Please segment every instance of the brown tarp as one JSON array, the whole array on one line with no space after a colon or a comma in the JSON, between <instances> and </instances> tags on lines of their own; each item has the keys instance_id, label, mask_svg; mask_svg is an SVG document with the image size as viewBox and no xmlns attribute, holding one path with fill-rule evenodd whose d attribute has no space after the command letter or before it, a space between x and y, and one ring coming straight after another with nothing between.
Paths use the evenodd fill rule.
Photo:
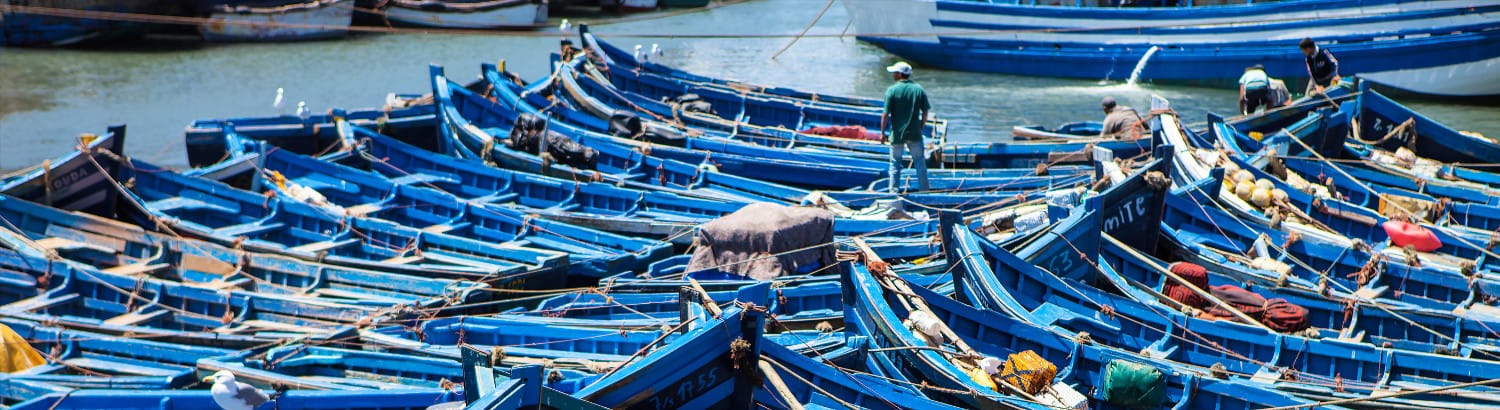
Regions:
<instances>
[{"instance_id":1,"label":"brown tarp","mask_svg":"<svg viewBox=\"0 0 1500 410\"><path fill-rule=\"evenodd\" d=\"M738 274L759 280L768 280L835 264L835 250L832 245L834 213L820 208L795 207L766 203L754 203L735 212L700 226L695 241L696 249L687 267L688 272L711 269Z\"/></svg>"}]
</instances>

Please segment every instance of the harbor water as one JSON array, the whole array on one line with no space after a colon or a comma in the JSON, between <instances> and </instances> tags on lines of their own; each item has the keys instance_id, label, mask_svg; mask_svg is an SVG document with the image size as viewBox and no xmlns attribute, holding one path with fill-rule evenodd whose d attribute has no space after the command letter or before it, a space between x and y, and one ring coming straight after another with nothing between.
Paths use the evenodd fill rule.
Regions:
<instances>
[{"instance_id":1,"label":"harbor water","mask_svg":"<svg viewBox=\"0 0 1500 410\"><path fill-rule=\"evenodd\" d=\"M508 68L532 79L548 73L547 61L563 34L555 28L530 35L356 35L343 40L303 43L206 45L195 42L161 42L94 49L0 49L0 171L24 168L73 148L78 134L102 132L109 124L128 123L128 154L169 166L183 166L182 129L194 119L277 115L271 104L278 86L286 91L285 114L292 114L300 100L319 113L332 107L355 108L380 106L388 93L427 93L426 65L443 64L452 79L473 78L482 62L506 61ZM806 36L775 58L770 58L793 39L785 37L739 37L795 34L816 17L825 2L809 0L756 0L696 12L592 26L597 34L622 46L660 44L659 61L705 75L835 94L878 97L891 80L882 68L898 60L879 48L837 35L849 30L849 20L841 5L833 4ZM940 71L918 67L914 79L928 89L938 115L951 121L950 138L956 141L1002 141L1009 138L1011 126L1103 119L1097 102L1110 95L1124 104L1144 108L1151 94L1166 96L1189 123L1202 121L1206 112L1230 114L1236 109L1236 90L1148 84L1126 84L1127 71L1106 79L1085 81ZM1453 127L1500 138L1500 106L1480 106L1403 98L1403 103ZM1345 74L1358 73L1358 67L1344 67Z\"/></svg>"}]
</instances>

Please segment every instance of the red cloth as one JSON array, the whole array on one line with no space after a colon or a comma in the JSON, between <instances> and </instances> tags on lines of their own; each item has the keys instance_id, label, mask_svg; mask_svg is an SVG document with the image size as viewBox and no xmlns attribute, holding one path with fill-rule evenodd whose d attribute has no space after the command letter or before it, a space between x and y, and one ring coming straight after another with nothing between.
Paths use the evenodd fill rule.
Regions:
<instances>
[{"instance_id":1,"label":"red cloth","mask_svg":"<svg viewBox=\"0 0 1500 410\"><path fill-rule=\"evenodd\" d=\"M1393 245L1400 247L1412 246L1416 250L1422 252L1431 252L1441 247L1442 243L1431 230L1419 225L1396 220L1388 220L1381 225L1390 238Z\"/></svg>"},{"instance_id":2,"label":"red cloth","mask_svg":"<svg viewBox=\"0 0 1500 410\"><path fill-rule=\"evenodd\" d=\"M1267 300L1264 312L1264 317L1260 320L1268 327L1279 332L1295 332L1310 328L1309 317L1309 311L1305 308L1291 303L1281 298Z\"/></svg>"},{"instance_id":3,"label":"red cloth","mask_svg":"<svg viewBox=\"0 0 1500 410\"><path fill-rule=\"evenodd\" d=\"M1192 307L1201 309L1209 305L1208 301L1190 288L1179 283L1175 280L1168 279L1162 291L1171 299ZM1203 290L1209 290L1207 270L1201 266L1191 263L1180 262L1170 265L1169 270L1173 273Z\"/></svg>"},{"instance_id":4,"label":"red cloth","mask_svg":"<svg viewBox=\"0 0 1500 410\"><path fill-rule=\"evenodd\" d=\"M1232 285L1221 285L1213 287L1211 291L1214 296L1239 310L1255 320L1261 320L1264 310L1266 299L1254 292ZM1237 316L1216 305L1209 309L1210 313L1220 317L1228 317L1232 318Z\"/></svg>"},{"instance_id":5,"label":"red cloth","mask_svg":"<svg viewBox=\"0 0 1500 410\"><path fill-rule=\"evenodd\" d=\"M845 125L843 126L827 126L815 127L800 131L802 133L850 139L878 141L884 140L878 133L868 131L865 127L857 125Z\"/></svg>"}]
</instances>

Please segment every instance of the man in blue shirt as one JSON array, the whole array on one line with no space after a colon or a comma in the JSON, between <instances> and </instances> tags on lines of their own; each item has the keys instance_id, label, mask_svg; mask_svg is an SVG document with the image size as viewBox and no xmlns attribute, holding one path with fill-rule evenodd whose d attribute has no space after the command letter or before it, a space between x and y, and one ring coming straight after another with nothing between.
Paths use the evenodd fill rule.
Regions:
<instances>
[{"instance_id":1,"label":"man in blue shirt","mask_svg":"<svg viewBox=\"0 0 1500 410\"><path fill-rule=\"evenodd\" d=\"M1310 38L1304 38L1298 45L1304 55L1309 75L1311 79L1309 89L1319 94L1323 93L1325 89L1338 83L1338 62L1329 51L1320 47Z\"/></svg>"},{"instance_id":2,"label":"man in blue shirt","mask_svg":"<svg viewBox=\"0 0 1500 410\"><path fill-rule=\"evenodd\" d=\"M1242 115L1248 115L1256 112L1260 106L1265 105L1268 109L1272 107L1267 97L1270 84L1270 79L1260 63L1247 68L1239 80L1240 96L1240 110Z\"/></svg>"},{"instance_id":3,"label":"man in blue shirt","mask_svg":"<svg viewBox=\"0 0 1500 410\"><path fill-rule=\"evenodd\" d=\"M899 62L887 68L896 82L887 89L885 96L885 106L881 121L881 134L885 135L888 125L891 132L886 138L890 146L890 167L888 188L890 192L899 192L902 185L900 174L903 167L902 161L906 151L911 151L913 164L918 175L920 189L924 191L929 189L922 132L931 107L924 89L919 85L911 81L912 68L907 62Z\"/></svg>"}]
</instances>

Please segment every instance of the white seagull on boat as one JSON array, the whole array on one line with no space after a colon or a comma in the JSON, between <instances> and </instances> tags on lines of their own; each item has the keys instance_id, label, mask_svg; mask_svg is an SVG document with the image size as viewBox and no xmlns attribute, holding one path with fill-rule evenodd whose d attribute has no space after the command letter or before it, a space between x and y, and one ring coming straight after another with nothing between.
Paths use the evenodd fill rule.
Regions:
<instances>
[{"instance_id":1,"label":"white seagull on boat","mask_svg":"<svg viewBox=\"0 0 1500 410\"><path fill-rule=\"evenodd\" d=\"M269 401L269 397L254 386L236 381L234 374L226 370L220 370L204 380L212 380L211 397L223 410L252 410Z\"/></svg>"}]
</instances>

